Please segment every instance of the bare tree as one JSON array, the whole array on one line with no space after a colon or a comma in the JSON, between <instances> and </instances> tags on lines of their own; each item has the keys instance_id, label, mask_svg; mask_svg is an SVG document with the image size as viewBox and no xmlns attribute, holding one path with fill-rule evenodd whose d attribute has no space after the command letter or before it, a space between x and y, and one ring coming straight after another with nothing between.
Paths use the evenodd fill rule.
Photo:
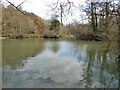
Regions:
<instances>
[{"instance_id":1,"label":"bare tree","mask_svg":"<svg viewBox=\"0 0 120 90\"><path fill-rule=\"evenodd\" d=\"M50 12L51 11L54 13L59 15L60 16L61 24L63 23L63 15L65 17L66 12L69 12L66 14L69 14L73 6L74 7L75 6L74 3L69 0L61 1L62 0L58 0L54 3L52 3L47 6L51 8Z\"/></svg>"}]
</instances>

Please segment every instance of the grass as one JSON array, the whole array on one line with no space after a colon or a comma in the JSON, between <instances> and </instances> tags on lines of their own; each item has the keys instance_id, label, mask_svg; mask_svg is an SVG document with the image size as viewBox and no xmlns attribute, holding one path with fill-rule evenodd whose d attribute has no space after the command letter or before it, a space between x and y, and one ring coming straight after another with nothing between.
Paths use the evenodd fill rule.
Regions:
<instances>
[{"instance_id":1,"label":"grass","mask_svg":"<svg viewBox=\"0 0 120 90\"><path fill-rule=\"evenodd\" d=\"M13 35L1 35L1 37L13 37Z\"/></svg>"},{"instance_id":2,"label":"grass","mask_svg":"<svg viewBox=\"0 0 120 90\"><path fill-rule=\"evenodd\" d=\"M43 36L44 35L34 34L19 34L15 35L1 35L1 37L7 37L12 39L19 38L42 38Z\"/></svg>"},{"instance_id":3,"label":"grass","mask_svg":"<svg viewBox=\"0 0 120 90\"><path fill-rule=\"evenodd\" d=\"M65 38L76 38L72 35L64 35Z\"/></svg>"},{"instance_id":4,"label":"grass","mask_svg":"<svg viewBox=\"0 0 120 90\"><path fill-rule=\"evenodd\" d=\"M22 38L43 38L43 35L37 34L18 34L14 35L1 35L1 37L7 37L11 39L14 39L19 38L17 39ZM75 38L74 35L68 34L70 35L63 35L62 38Z\"/></svg>"}]
</instances>

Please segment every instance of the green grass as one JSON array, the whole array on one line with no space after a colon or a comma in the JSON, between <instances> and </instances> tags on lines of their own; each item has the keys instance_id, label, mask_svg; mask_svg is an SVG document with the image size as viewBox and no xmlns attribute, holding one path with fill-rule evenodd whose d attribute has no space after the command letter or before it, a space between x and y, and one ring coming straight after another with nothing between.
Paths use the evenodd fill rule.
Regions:
<instances>
[{"instance_id":1,"label":"green grass","mask_svg":"<svg viewBox=\"0 0 120 90\"><path fill-rule=\"evenodd\" d=\"M66 38L76 38L72 35L65 35Z\"/></svg>"},{"instance_id":2,"label":"green grass","mask_svg":"<svg viewBox=\"0 0 120 90\"><path fill-rule=\"evenodd\" d=\"M44 35L36 34L17 34L15 35L1 35L1 37L16 38L42 38L43 36Z\"/></svg>"},{"instance_id":3,"label":"green grass","mask_svg":"<svg viewBox=\"0 0 120 90\"><path fill-rule=\"evenodd\" d=\"M13 35L1 35L1 37L13 37Z\"/></svg>"}]
</instances>

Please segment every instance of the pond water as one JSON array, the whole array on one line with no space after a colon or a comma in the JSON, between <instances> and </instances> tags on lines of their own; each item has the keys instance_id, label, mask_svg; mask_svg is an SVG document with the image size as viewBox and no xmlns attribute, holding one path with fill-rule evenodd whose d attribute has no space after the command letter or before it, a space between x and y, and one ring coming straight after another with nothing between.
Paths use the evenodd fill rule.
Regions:
<instances>
[{"instance_id":1,"label":"pond water","mask_svg":"<svg viewBox=\"0 0 120 90\"><path fill-rule=\"evenodd\" d=\"M3 83L3 88L108 88L106 87L113 88L117 88L118 86L118 64L116 60L115 61L116 50L113 49L111 52L107 53L104 51L105 47L105 43L103 42L82 41L78 40L65 40L45 39L31 39L13 40L7 39L2 41L2 50L3 76L2 75Z\"/></svg>"}]
</instances>

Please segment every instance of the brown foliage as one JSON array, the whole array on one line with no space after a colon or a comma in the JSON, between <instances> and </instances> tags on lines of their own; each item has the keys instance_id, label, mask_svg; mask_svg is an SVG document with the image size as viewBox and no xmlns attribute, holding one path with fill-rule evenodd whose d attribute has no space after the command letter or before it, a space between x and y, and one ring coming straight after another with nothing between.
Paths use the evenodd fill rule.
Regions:
<instances>
[{"instance_id":1,"label":"brown foliage","mask_svg":"<svg viewBox=\"0 0 120 90\"><path fill-rule=\"evenodd\" d=\"M2 9L3 10L2 17L2 28L3 26L2 30L2 34L5 35L12 35L14 36L21 35L25 34L23 35L30 34L43 34L45 23L45 21L40 17L39 17L36 15L32 13L25 12L25 15L24 15L12 6L10 4L9 6L5 8L4 6Z\"/></svg>"},{"instance_id":2,"label":"brown foliage","mask_svg":"<svg viewBox=\"0 0 120 90\"><path fill-rule=\"evenodd\" d=\"M40 17L32 13L29 14L29 15L31 18L32 19L35 21L37 27L37 31L39 34L43 34L45 26L45 21Z\"/></svg>"}]
</instances>

